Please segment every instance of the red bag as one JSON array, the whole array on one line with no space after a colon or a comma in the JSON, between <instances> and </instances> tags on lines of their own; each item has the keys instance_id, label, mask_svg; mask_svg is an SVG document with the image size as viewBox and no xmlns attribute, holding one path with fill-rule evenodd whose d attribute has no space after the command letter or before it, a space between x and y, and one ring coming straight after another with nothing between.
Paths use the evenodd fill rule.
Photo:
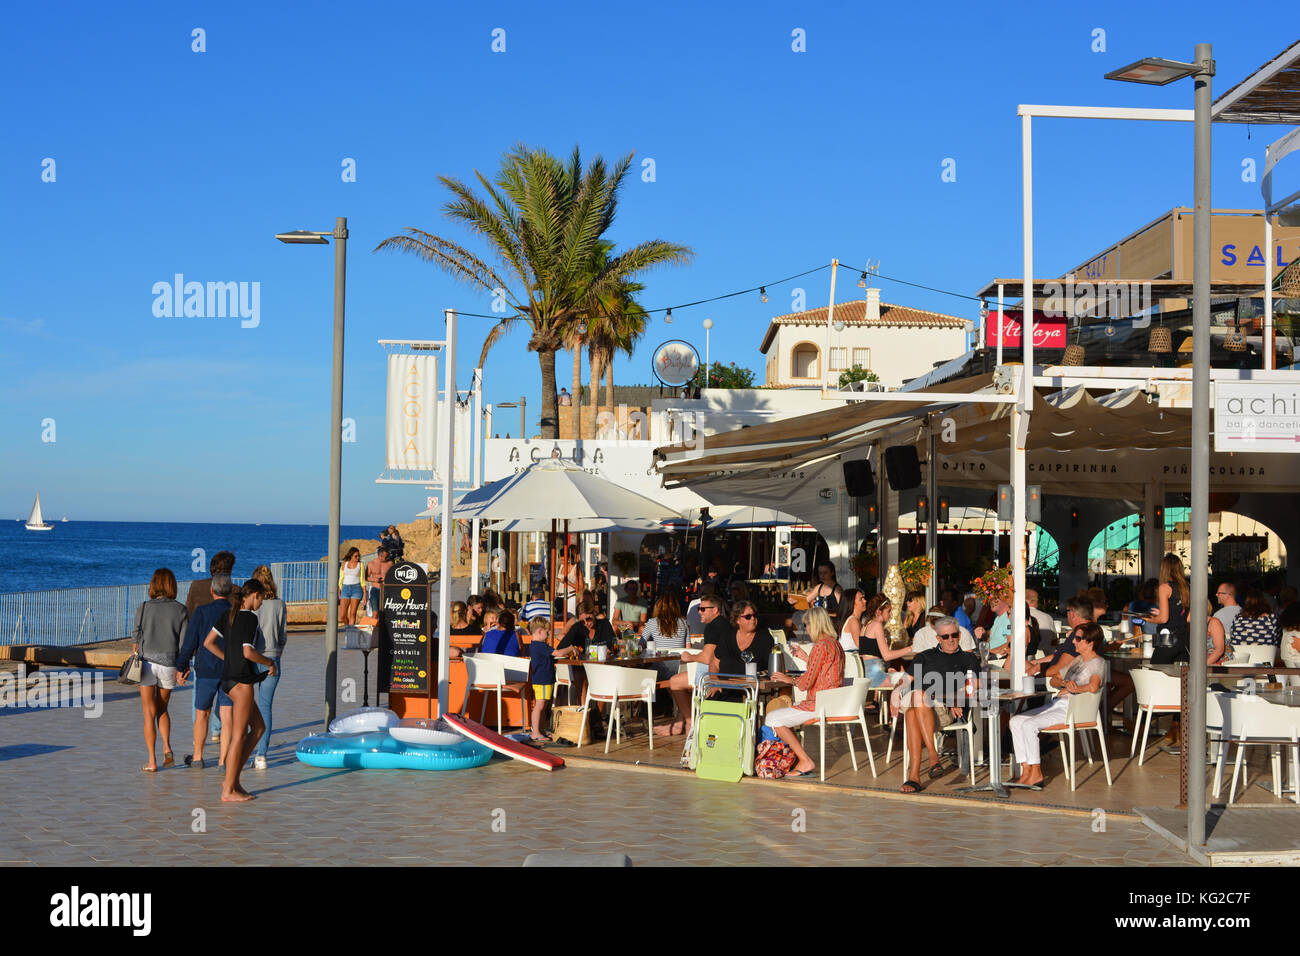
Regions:
<instances>
[{"instance_id":1,"label":"red bag","mask_svg":"<svg viewBox=\"0 0 1300 956\"><path fill-rule=\"evenodd\" d=\"M792 749L782 741L764 741L757 747L755 759L755 772L758 777L764 779L781 779L796 765L797 758Z\"/></svg>"}]
</instances>

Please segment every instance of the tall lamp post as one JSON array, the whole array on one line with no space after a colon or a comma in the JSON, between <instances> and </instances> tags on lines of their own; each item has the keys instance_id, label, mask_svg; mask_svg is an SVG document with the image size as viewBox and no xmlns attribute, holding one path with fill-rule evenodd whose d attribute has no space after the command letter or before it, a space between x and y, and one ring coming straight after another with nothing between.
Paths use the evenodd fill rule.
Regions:
<instances>
[{"instance_id":1,"label":"tall lamp post","mask_svg":"<svg viewBox=\"0 0 1300 956\"><path fill-rule=\"evenodd\" d=\"M1106 78L1160 86L1192 76L1195 84L1194 127L1193 374L1190 527L1190 657L1187 693L1189 726L1182 728L1180 745L1187 755L1188 779L1187 804L1189 845L1204 846L1206 837L1205 748L1206 692L1207 677L1206 658L1195 636L1207 633L1207 592L1210 378L1211 181L1210 177L1212 82L1215 70L1210 43L1196 44L1194 62L1188 63L1148 57L1107 74Z\"/></svg>"},{"instance_id":2,"label":"tall lamp post","mask_svg":"<svg viewBox=\"0 0 1300 956\"><path fill-rule=\"evenodd\" d=\"M330 500L328 562L326 573L326 598L327 608L325 693L327 726L336 716L338 631L338 575L341 526L341 465L344 344L344 319L347 224L346 217L337 217L333 232L295 231L277 234L276 239L288 244L328 244L329 236L335 239L334 311L330 457Z\"/></svg>"},{"instance_id":3,"label":"tall lamp post","mask_svg":"<svg viewBox=\"0 0 1300 956\"><path fill-rule=\"evenodd\" d=\"M703 327L706 333L705 378L705 388L710 387L710 375L711 371L710 362L710 335L714 322L710 317L703 320Z\"/></svg>"}]
</instances>

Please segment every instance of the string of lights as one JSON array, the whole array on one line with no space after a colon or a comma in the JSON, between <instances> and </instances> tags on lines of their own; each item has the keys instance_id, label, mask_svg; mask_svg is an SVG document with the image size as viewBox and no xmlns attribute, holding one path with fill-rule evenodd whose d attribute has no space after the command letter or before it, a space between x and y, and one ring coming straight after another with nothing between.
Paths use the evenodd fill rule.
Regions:
<instances>
[{"instance_id":1,"label":"string of lights","mask_svg":"<svg viewBox=\"0 0 1300 956\"><path fill-rule=\"evenodd\" d=\"M622 314L610 317L621 318L633 315L644 316L663 313L667 323L671 324L674 309L685 309L757 292L763 304L769 301L767 289L777 287L800 278L830 269L832 264L827 263L793 275L735 291L670 306L643 309L635 313ZM859 286L865 286L869 277L892 282L923 290L977 302L985 302L980 297L880 274L877 268L869 268L860 272ZM499 313L489 314L457 311L458 316L499 320L510 317ZM848 260L840 260L841 265Z\"/></svg>"}]
</instances>

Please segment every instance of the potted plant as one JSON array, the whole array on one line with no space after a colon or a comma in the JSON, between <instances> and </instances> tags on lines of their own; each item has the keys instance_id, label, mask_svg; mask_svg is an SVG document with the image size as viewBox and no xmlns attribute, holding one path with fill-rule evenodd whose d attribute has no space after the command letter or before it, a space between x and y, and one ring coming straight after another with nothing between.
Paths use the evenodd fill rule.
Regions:
<instances>
[{"instance_id":1,"label":"potted plant","mask_svg":"<svg viewBox=\"0 0 1300 956\"><path fill-rule=\"evenodd\" d=\"M981 597L986 604L996 600L1010 601L1012 596L1012 573L1009 567L992 568L972 581L972 590Z\"/></svg>"},{"instance_id":2,"label":"potted plant","mask_svg":"<svg viewBox=\"0 0 1300 956\"><path fill-rule=\"evenodd\" d=\"M851 562L851 566L858 582L864 582L876 579L879 574L879 559L878 552L873 548L866 547L855 554Z\"/></svg>"},{"instance_id":3,"label":"potted plant","mask_svg":"<svg viewBox=\"0 0 1300 956\"><path fill-rule=\"evenodd\" d=\"M928 586L933 570L933 565L928 556L918 556L901 561L899 565L899 570L905 585L909 591L923 590Z\"/></svg>"}]
</instances>

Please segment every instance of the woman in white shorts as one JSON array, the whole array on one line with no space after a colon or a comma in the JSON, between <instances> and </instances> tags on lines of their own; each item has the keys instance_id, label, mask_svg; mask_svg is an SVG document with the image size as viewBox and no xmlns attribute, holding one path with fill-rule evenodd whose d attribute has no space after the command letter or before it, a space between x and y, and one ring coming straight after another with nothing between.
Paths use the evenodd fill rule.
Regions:
<instances>
[{"instance_id":1,"label":"woman in white shorts","mask_svg":"<svg viewBox=\"0 0 1300 956\"><path fill-rule=\"evenodd\" d=\"M145 772L157 772L156 741L160 731L163 741L164 768L175 763L170 743L169 698L177 683L176 658L188 619L185 606L176 601L177 587L174 575L169 569L162 568L155 571L149 586L150 601L142 603L137 613L132 651L141 655L142 661L140 688L145 743L148 751L148 763L141 769Z\"/></svg>"}]
</instances>

